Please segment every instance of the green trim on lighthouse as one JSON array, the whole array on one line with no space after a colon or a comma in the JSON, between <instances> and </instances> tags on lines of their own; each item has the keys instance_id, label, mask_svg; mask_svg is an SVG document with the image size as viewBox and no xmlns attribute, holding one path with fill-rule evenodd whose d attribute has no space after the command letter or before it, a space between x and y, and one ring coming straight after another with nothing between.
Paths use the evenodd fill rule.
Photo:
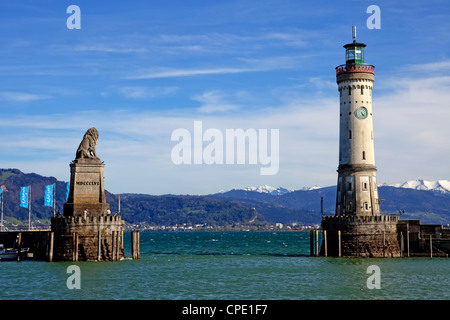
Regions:
<instances>
[{"instance_id":1,"label":"green trim on lighthouse","mask_svg":"<svg viewBox=\"0 0 450 320\"><path fill-rule=\"evenodd\" d=\"M345 54L346 64L349 65L359 65L364 64L364 50L365 44L359 43L353 42L355 43L348 44L343 47L347 50L345 50Z\"/></svg>"}]
</instances>

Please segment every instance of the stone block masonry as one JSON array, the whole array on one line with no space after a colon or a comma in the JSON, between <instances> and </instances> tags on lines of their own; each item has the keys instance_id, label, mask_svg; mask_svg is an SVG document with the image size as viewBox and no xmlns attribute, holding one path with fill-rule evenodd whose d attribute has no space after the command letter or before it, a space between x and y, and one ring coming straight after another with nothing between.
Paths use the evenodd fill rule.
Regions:
<instances>
[{"instance_id":1,"label":"stone block masonry","mask_svg":"<svg viewBox=\"0 0 450 320\"><path fill-rule=\"evenodd\" d=\"M86 217L75 216L63 217L61 216L52 218L52 231L55 233L53 251L53 261L116 261L120 260L124 257L122 228L124 223L120 216L108 216Z\"/></svg>"},{"instance_id":2,"label":"stone block masonry","mask_svg":"<svg viewBox=\"0 0 450 320\"><path fill-rule=\"evenodd\" d=\"M398 235L398 240L401 246L403 257L447 257L450 253L450 229L437 224L421 224L420 220L415 220L401 219L397 225Z\"/></svg>"},{"instance_id":3,"label":"stone block masonry","mask_svg":"<svg viewBox=\"0 0 450 320\"><path fill-rule=\"evenodd\" d=\"M327 231L327 256L334 256L361 257L401 257L400 247L397 238L397 229L398 217L394 216L327 216L322 219L322 228ZM324 243L322 243L321 251L321 255L324 255ZM339 251L339 230L341 234L340 237L341 242Z\"/></svg>"},{"instance_id":4,"label":"stone block masonry","mask_svg":"<svg viewBox=\"0 0 450 320\"><path fill-rule=\"evenodd\" d=\"M123 233L122 228L124 223L119 215L111 215L109 204L106 201L104 185L104 164L97 155L96 147L99 134L96 128L90 128L86 132L77 150L75 159L70 165L71 170L70 187L67 203L64 204L64 216L53 217L51 221L52 238L53 240L50 261L117 261L123 259Z\"/></svg>"},{"instance_id":5,"label":"stone block masonry","mask_svg":"<svg viewBox=\"0 0 450 320\"><path fill-rule=\"evenodd\" d=\"M105 165L99 160L95 160L91 159L87 160L83 159L76 159L70 164L71 172L70 190L68 200L66 204L64 204L64 216L71 216L84 215L85 211L89 217L95 216L99 216L106 213L110 209L105 196L103 177Z\"/></svg>"}]
</instances>

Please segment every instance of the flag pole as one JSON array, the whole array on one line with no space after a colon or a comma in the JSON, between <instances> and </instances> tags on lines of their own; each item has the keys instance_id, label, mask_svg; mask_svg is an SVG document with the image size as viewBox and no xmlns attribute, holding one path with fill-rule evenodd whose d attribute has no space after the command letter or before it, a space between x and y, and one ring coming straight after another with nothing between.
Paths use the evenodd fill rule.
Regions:
<instances>
[{"instance_id":1,"label":"flag pole","mask_svg":"<svg viewBox=\"0 0 450 320\"><path fill-rule=\"evenodd\" d=\"M4 230L3 219L3 190L1 187L1 226L0 224L1 228L1 232L2 231Z\"/></svg>"}]
</instances>

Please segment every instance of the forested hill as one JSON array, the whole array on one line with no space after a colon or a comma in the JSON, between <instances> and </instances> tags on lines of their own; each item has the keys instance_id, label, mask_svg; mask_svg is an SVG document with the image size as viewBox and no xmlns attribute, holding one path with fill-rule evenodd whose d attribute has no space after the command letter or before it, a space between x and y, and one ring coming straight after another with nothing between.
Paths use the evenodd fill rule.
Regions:
<instances>
[{"instance_id":1,"label":"forested hill","mask_svg":"<svg viewBox=\"0 0 450 320\"><path fill-rule=\"evenodd\" d=\"M188 225L205 224L213 226L229 226L240 224L259 226L267 223L263 217L254 209L231 201L211 198L207 196L185 196L169 195L159 196L132 194L122 194L121 199L121 210L120 214L125 221L130 224L163 225L168 226L188 224ZM20 187L31 186L31 207L32 221L39 220L40 223L48 223L53 213L53 208L44 206L44 194L46 185L55 184L56 188L56 209L63 213L63 205L66 201L66 182L60 181L53 177L46 177L33 173L26 174L17 169L0 169L0 185L3 189L4 201L4 212L5 220L18 222L14 218L27 224L29 212L27 208L20 207ZM107 201L113 214L118 211L118 196L105 190Z\"/></svg>"},{"instance_id":2,"label":"forested hill","mask_svg":"<svg viewBox=\"0 0 450 320\"><path fill-rule=\"evenodd\" d=\"M321 217L320 206L321 197L324 198L324 215L334 215L336 187L326 187L307 190L298 190L273 194L261 193L254 190L231 190L226 192L201 196L185 195L166 195L122 194L120 215L129 224L141 224L153 226L196 225L224 226L243 225L262 226L268 223L277 223L320 224ZM63 205L66 201L66 182L32 173L26 174L17 169L0 169L0 184L4 190L4 215L10 223L16 219L28 223L28 209L20 207L19 196L21 186L31 186L31 204L32 218L48 224L54 208L44 206L44 195L45 185L56 184L56 209L63 211ZM450 224L450 193L410 189L391 186L379 186L379 193L382 200L381 207L383 214L401 215L402 218L419 219L423 223ZM107 200L113 214L117 212L118 196L105 190Z\"/></svg>"}]
</instances>

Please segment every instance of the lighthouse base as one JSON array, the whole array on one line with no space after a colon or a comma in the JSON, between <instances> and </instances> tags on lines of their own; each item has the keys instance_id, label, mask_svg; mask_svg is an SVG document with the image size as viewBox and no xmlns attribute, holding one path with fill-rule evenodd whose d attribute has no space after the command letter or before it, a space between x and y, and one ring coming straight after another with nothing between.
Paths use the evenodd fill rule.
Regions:
<instances>
[{"instance_id":1,"label":"lighthouse base","mask_svg":"<svg viewBox=\"0 0 450 320\"><path fill-rule=\"evenodd\" d=\"M327 216L322 219L322 228L326 233L326 242L322 241L321 251L321 255L333 256L356 257L401 257L400 248L397 237L397 229L398 217L394 216Z\"/></svg>"}]
</instances>

